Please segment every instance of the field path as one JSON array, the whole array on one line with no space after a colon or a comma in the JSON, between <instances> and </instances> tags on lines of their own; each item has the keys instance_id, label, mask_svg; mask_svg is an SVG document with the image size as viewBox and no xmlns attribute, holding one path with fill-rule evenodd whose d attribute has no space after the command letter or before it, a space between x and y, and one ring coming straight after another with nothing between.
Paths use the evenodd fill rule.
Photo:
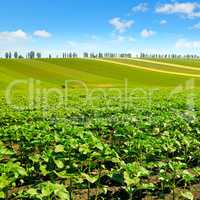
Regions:
<instances>
[{"instance_id":1,"label":"field path","mask_svg":"<svg viewBox=\"0 0 200 200\"><path fill-rule=\"evenodd\" d=\"M176 64L169 63L157 61L151 60L143 59L129 58L129 60L140 61L148 63L157 64L163 65L170 66L178 68L193 70L200 71L200 68L188 66Z\"/></svg>"},{"instance_id":2,"label":"field path","mask_svg":"<svg viewBox=\"0 0 200 200\"><path fill-rule=\"evenodd\" d=\"M100 59L95 59L102 62L110 63L114 64L127 66L130 67L137 69L143 69L143 70L155 72L169 74L183 76L191 77L200 78L200 75L195 74L183 73L169 71L161 70L153 68L145 67L137 65L125 63L120 62L116 61ZM138 61L142 61L144 60L138 59ZM192 69L189 67L187 67L187 69ZM158 64L160 63L156 62L154 62ZM136 59L131 59L134 60Z\"/></svg>"}]
</instances>

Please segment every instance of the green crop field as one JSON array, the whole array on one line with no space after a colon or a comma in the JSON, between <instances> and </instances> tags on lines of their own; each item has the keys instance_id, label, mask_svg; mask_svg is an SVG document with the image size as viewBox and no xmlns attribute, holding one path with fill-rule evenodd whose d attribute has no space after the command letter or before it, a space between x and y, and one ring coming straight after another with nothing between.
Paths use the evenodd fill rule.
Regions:
<instances>
[{"instance_id":1,"label":"green crop field","mask_svg":"<svg viewBox=\"0 0 200 200\"><path fill-rule=\"evenodd\" d=\"M200 69L191 67L194 65L189 65L188 68L183 68L187 66L187 63L184 63L186 64L181 66L175 67L177 66L164 65L160 63L154 62L146 62L146 60L142 60L126 59L113 59L113 61L115 61L130 64L136 65L142 67L146 67L150 69L161 70L174 73L186 73L192 76L193 75L200 75ZM176 64L176 63L177 62L173 63ZM199 64L200 66L200 61ZM171 62L170 64L172 64Z\"/></svg>"},{"instance_id":2,"label":"green crop field","mask_svg":"<svg viewBox=\"0 0 200 200\"><path fill-rule=\"evenodd\" d=\"M155 61L169 63L173 64L177 64L185 66L188 66L200 68L200 60L198 59L150 59L148 60L153 60Z\"/></svg>"},{"instance_id":3,"label":"green crop field","mask_svg":"<svg viewBox=\"0 0 200 200\"><path fill-rule=\"evenodd\" d=\"M200 103L198 90L200 85L200 71L192 68L198 66L199 60L194 62L186 60L178 61L158 60L161 62L184 65L183 68L159 63L148 63L143 60L123 59L105 59L101 60L83 59L0 59L0 181L0 199L15 199L52 200L92 199L96 200L105 199L127 200L132 199L136 200L165 199L171 200L180 199L190 199L200 199ZM42 83L34 90L34 94L30 94L29 82L22 82L22 80L38 80ZM7 93L10 84L17 80L21 81L9 92L14 92L11 98ZM55 92L48 93L53 87Z\"/></svg>"},{"instance_id":4,"label":"green crop field","mask_svg":"<svg viewBox=\"0 0 200 200\"><path fill-rule=\"evenodd\" d=\"M33 78L34 79L41 80L42 84L47 87L56 87L60 88L64 83L65 80L76 80L83 81L87 86L91 88L98 87L102 88L111 87L115 87L119 88L123 87L126 79L129 87L173 87L179 84L184 84L188 79L193 78L195 79L196 86L199 86L200 80L198 77L193 77L192 74L200 75L200 71L182 69L178 68L174 68L169 66L164 66L156 64L152 64L141 62L129 60L117 60L119 63L117 64L108 63L95 60L77 59L55 59L25 60L6 60L0 59L0 91L4 90L12 80ZM139 65L139 66L144 67L152 68L158 70L163 70L168 71L173 73L171 74L167 74L165 73L148 71L143 69L133 68L134 67L120 65L120 62ZM184 76L173 74L177 72L180 73L186 73L190 76ZM21 84L20 87L24 87Z\"/></svg>"}]
</instances>

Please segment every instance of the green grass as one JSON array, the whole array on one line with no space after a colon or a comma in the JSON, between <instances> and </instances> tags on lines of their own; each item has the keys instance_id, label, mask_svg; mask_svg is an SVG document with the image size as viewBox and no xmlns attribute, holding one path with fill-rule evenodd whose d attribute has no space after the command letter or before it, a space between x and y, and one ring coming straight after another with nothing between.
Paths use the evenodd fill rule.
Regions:
<instances>
[{"instance_id":1,"label":"green grass","mask_svg":"<svg viewBox=\"0 0 200 200\"><path fill-rule=\"evenodd\" d=\"M152 60L162 62L174 64L177 64L187 66L195 67L200 68L200 60L198 59L149 59L147 60Z\"/></svg>"},{"instance_id":2,"label":"green grass","mask_svg":"<svg viewBox=\"0 0 200 200\"><path fill-rule=\"evenodd\" d=\"M190 79L190 77L181 76L148 71L141 69L135 69L131 67L115 64L106 63L95 60L75 59L55 59L25 60L6 60L0 59L0 90L4 91L10 82L19 79L24 79L26 80L30 78L41 80L42 84L42 87L55 87L60 88L64 84L65 80L74 80L83 81L89 88L104 87L108 88L109 87L124 87L125 79L128 81L128 87L174 87L180 84L185 84L186 81ZM150 64L144 63L136 63L142 66L146 66ZM200 79L196 79L196 85L199 86L200 84ZM22 84L19 88L26 88ZM135 62L131 61L127 61L134 64Z\"/></svg>"},{"instance_id":3,"label":"green grass","mask_svg":"<svg viewBox=\"0 0 200 200\"><path fill-rule=\"evenodd\" d=\"M158 64L154 63L150 63L142 61L141 59L141 61L128 59L112 59L112 60L124 63L131 64L143 67L151 68L159 70L169 71L170 72L181 73L185 73L193 75L194 74L200 75L200 71L191 69L186 69L178 67L172 66L163 65L159 63ZM169 63L172 64L176 64L174 63ZM186 64L185 66L187 66ZM191 66L192 68L192 65Z\"/></svg>"}]
</instances>

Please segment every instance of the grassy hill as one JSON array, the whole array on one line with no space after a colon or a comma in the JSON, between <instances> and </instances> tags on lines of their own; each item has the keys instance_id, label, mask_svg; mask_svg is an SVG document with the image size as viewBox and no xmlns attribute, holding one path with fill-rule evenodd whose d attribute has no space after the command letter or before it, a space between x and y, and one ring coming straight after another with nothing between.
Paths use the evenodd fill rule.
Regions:
<instances>
[{"instance_id":1,"label":"grassy hill","mask_svg":"<svg viewBox=\"0 0 200 200\"><path fill-rule=\"evenodd\" d=\"M160 70L176 74L177 73L183 73L187 74L192 77L194 74L194 76L199 75L200 78L200 66L199 68L195 67L194 68L191 61L190 65L186 65L189 63L187 61L184 66L182 62L182 65L178 64L176 61L172 62L172 60L170 63L170 59L167 63L164 61L153 60L137 59L112 59L113 61L117 61L117 62L130 64L140 66L141 68L143 67L151 69ZM194 66L196 64L195 62Z\"/></svg>"},{"instance_id":2,"label":"grassy hill","mask_svg":"<svg viewBox=\"0 0 200 200\"><path fill-rule=\"evenodd\" d=\"M27 79L31 78L39 80L42 82L42 86L49 87L60 87L64 84L65 80L74 80L83 81L87 86L91 88L96 87L124 87L125 78L127 79L129 87L173 87L178 85L183 84L192 77L192 74L199 74L200 76L200 71L189 70L177 68L177 69L171 67L158 65L159 64L151 64L137 61L125 60L116 60L120 63L117 64L109 63L96 60L76 59L56 59L14 60L10 60L0 59L0 91L4 90L8 85L11 82L18 79ZM186 73L191 74L191 77L189 77L173 74L167 74L159 72L150 71L129 66L124 66L123 63L136 64L139 66L151 67L156 69L160 69L172 72L182 72ZM195 78L197 87L200 85L200 78Z\"/></svg>"},{"instance_id":3,"label":"grassy hill","mask_svg":"<svg viewBox=\"0 0 200 200\"><path fill-rule=\"evenodd\" d=\"M177 59L179 58L175 59L162 59L164 58L160 59L159 58L157 59L146 59L148 60L152 60L162 62L173 64L185 65L195 67L200 68L200 60L198 59Z\"/></svg>"}]
</instances>

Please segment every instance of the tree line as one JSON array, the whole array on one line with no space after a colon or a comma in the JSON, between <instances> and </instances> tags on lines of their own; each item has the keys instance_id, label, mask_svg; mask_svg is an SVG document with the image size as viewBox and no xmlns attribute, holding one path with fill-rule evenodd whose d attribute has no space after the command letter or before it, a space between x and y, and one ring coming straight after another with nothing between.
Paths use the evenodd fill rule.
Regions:
<instances>
[{"instance_id":1,"label":"tree line","mask_svg":"<svg viewBox=\"0 0 200 200\"><path fill-rule=\"evenodd\" d=\"M41 55L43 54L40 52L31 51L26 54L26 56L22 56L22 55L15 51L14 53L9 52L5 52L5 54L4 58L7 59L13 59L11 58L16 59L34 59L38 58L36 59L45 58ZM65 52L61 55L63 56L56 55L58 56L54 56L51 54L48 55L48 58L77 58L79 57L77 53L74 52L66 53Z\"/></svg>"},{"instance_id":2,"label":"tree line","mask_svg":"<svg viewBox=\"0 0 200 200\"><path fill-rule=\"evenodd\" d=\"M84 58L118 58L116 57L120 58L118 57L123 58L131 58L132 56L132 54L130 53L124 53L120 54L114 53L92 53L84 52L83 55Z\"/></svg>"},{"instance_id":3,"label":"tree line","mask_svg":"<svg viewBox=\"0 0 200 200\"><path fill-rule=\"evenodd\" d=\"M131 58L134 56L130 53L109 53L111 52L104 53L98 52L100 53L94 53L84 52L82 56L80 56L75 52L67 52L69 53L64 52L60 55L53 56L52 54L47 55L49 59L54 58L82 58L80 57L87 58ZM200 57L200 56L199 56L195 54L179 55L181 54L153 54L140 53L140 54L135 56L138 58L143 58L162 59L179 59L183 58L192 59L199 59ZM33 51L28 52L25 57L20 54L16 51L14 53L8 52L5 53L5 59L13 59L11 58L18 59L38 59L43 58L42 53Z\"/></svg>"},{"instance_id":4,"label":"tree line","mask_svg":"<svg viewBox=\"0 0 200 200\"><path fill-rule=\"evenodd\" d=\"M200 56L199 56L195 54L188 54L184 55L178 54L150 54L140 53L140 55L136 57L144 58L148 58L161 59L179 59L183 58L192 59L199 59L200 57Z\"/></svg>"},{"instance_id":5,"label":"tree line","mask_svg":"<svg viewBox=\"0 0 200 200\"><path fill-rule=\"evenodd\" d=\"M26 54L26 57L22 56L22 55L15 51L13 54L10 52L6 52L5 54L5 58L8 59L13 59L11 58L18 59L25 59L23 58L31 59L38 58L42 58L42 54L39 52L37 52L31 51Z\"/></svg>"},{"instance_id":6,"label":"tree line","mask_svg":"<svg viewBox=\"0 0 200 200\"><path fill-rule=\"evenodd\" d=\"M126 58L131 58L132 56L132 54L130 53L123 53L119 54L115 53L92 53L84 52L82 56L84 58L113 58L117 57ZM11 58L18 59L33 59L37 58L38 59L43 58L41 53L39 52L31 51L27 53L25 57L20 54L17 52L12 53L10 52L6 52L5 54L5 58L8 59L13 59ZM80 58L80 57L77 53L73 52L68 52L70 53L63 52L61 56L57 55L58 56L54 56L51 54L48 55L48 58Z\"/></svg>"}]
</instances>

